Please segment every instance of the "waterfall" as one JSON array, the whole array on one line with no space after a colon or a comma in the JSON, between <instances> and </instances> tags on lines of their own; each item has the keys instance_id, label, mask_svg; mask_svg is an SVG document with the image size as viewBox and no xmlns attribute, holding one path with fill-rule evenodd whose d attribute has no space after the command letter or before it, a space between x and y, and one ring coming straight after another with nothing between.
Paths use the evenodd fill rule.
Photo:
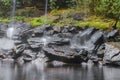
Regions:
<instances>
[{"instance_id":1,"label":"waterfall","mask_svg":"<svg viewBox=\"0 0 120 80\"><path fill-rule=\"evenodd\" d=\"M83 4L84 14L84 21L86 22L87 10L87 0L83 0Z\"/></svg>"},{"instance_id":2,"label":"waterfall","mask_svg":"<svg viewBox=\"0 0 120 80\"><path fill-rule=\"evenodd\" d=\"M44 23L45 26L47 18L47 14L48 6L47 8L48 4L48 0L46 0L45 5L45 12Z\"/></svg>"},{"instance_id":3,"label":"waterfall","mask_svg":"<svg viewBox=\"0 0 120 80\"><path fill-rule=\"evenodd\" d=\"M0 46L1 44L0 49L5 50L9 50L13 48L15 44L14 45L14 40L12 39L15 33L15 23L14 25L15 19L14 20L15 14L15 10L16 4L16 0L12 0L12 4L11 17L10 15L11 19L11 23L9 24L8 25L8 29L6 31L6 36L0 39ZM4 45L4 46L3 47L3 45Z\"/></svg>"},{"instance_id":4,"label":"waterfall","mask_svg":"<svg viewBox=\"0 0 120 80\"><path fill-rule=\"evenodd\" d=\"M16 0L12 0L12 7L11 18L11 22L9 26L7 27L9 27L6 32L7 38L13 39L12 38L14 34L15 29L14 25L15 19L14 20L15 14L16 2Z\"/></svg>"},{"instance_id":5,"label":"waterfall","mask_svg":"<svg viewBox=\"0 0 120 80\"><path fill-rule=\"evenodd\" d=\"M11 18L12 22L14 22L15 12L16 4L16 0L12 0L12 9Z\"/></svg>"}]
</instances>

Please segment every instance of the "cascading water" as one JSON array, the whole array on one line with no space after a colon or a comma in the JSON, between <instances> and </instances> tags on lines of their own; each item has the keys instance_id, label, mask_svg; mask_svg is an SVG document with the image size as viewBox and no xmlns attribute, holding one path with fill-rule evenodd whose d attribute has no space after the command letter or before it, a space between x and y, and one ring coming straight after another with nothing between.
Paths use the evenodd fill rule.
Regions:
<instances>
[{"instance_id":1,"label":"cascading water","mask_svg":"<svg viewBox=\"0 0 120 80\"><path fill-rule=\"evenodd\" d=\"M46 0L45 3L45 13L44 22L44 26L46 23L47 17L48 5L48 0Z\"/></svg>"},{"instance_id":2,"label":"cascading water","mask_svg":"<svg viewBox=\"0 0 120 80\"><path fill-rule=\"evenodd\" d=\"M84 14L84 21L86 22L87 10L87 0L83 0L83 4Z\"/></svg>"},{"instance_id":3,"label":"cascading water","mask_svg":"<svg viewBox=\"0 0 120 80\"><path fill-rule=\"evenodd\" d=\"M45 0L45 7L44 20L44 27L45 27L47 19L48 6L48 0ZM48 38L45 34L45 33L44 31L43 38L41 38L41 41L45 47L46 43L47 45L48 39Z\"/></svg>"},{"instance_id":4,"label":"cascading water","mask_svg":"<svg viewBox=\"0 0 120 80\"><path fill-rule=\"evenodd\" d=\"M12 0L13 6L12 7L12 11L11 16L12 22L14 22L15 12L16 4L16 0Z\"/></svg>"},{"instance_id":5,"label":"cascading water","mask_svg":"<svg viewBox=\"0 0 120 80\"><path fill-rule=\"evenodd\" d=\"M6 35L2 38L0 40L0 50L9 50L13 48L14 46L14 40L12 40L13 36L15 33L14 34L15 30L14 19L15 14L15 10L16 0L12 0L12 7L11 18L11 22L12 23L8 24L8 27L6 31ZM3 47L3 45L4 45L4 46ZM6 53L7 55L7 52Z\"/></svg>"},{"instance_id":6,"label":"cascading water","mask_svg":"<svg viewBox=\"0 0 120 80\"><path fill-rule=\"evenodd\" d=\"M93 50L95 48L95 44L97 40L101 37L102 37L102 33L98 31L98 30L93 28L89 28L89 29L83 31L78 34L79 35L74 36L71 42L71 46L72 44L71 48L83 49L88 50Z\"/></svg>"},{"instance_id":7,"label":"cascading water","mask_svg":"<svg viewBox=\"0 0 120 80\"><path fill-rule=\"evenodd\" d=\"M12 38L14 34L14 30L15 32L14 28L15 30L14 23L15 19L14 21L15 12L16 2L16 0L12 0L13 7L12 5L12 7L11 20L10 26L7 27L9 27L6 32L7 37L11 39L12 39Z\"/></svg>"}]
</instances>

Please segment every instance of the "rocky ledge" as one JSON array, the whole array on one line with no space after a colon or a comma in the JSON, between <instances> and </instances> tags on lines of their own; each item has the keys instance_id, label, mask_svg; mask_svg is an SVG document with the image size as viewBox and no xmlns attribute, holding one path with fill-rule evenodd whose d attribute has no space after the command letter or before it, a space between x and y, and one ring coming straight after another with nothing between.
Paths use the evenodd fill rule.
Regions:
<instances>
[{"instance_id":1,"label":"rocky ledge","mask_svg":"<svg viewBox=\"0 0 120 80\"><path fill-rule=\"evenodd\" d=\"M95 63L103 62L105 64L115 64L120 65L120 46L119 42L114 42L119 39L119 30L115 29L109 32L100 30L95 28L91 28L85 27L84 28L71 26L57 27L53 27L49 25L45 25L34 28L31 28L29 24L28 23L24 23L16 22L17 23L12 23L13 26L14 24L14 29L13 34L11 38L6 34L8 30L11 26L11 24L6 24L1 23L0 26L0 38L1 42L0 51L0 56L1 60L5 60L7 59L20 63L24 63L36 60L40 60L47 63L47 62L58 61L62 62L67 63L79 64L83 62L88 62L86 61L91 60ZM8 48L4 48L4 45L10 46ZM8 42L7 43L4 39L7 39ZM11 42L10 42L12 39L13 43L12 45ZM5 44L3 42L4 40Z\"/></svg>"}]
</instances>

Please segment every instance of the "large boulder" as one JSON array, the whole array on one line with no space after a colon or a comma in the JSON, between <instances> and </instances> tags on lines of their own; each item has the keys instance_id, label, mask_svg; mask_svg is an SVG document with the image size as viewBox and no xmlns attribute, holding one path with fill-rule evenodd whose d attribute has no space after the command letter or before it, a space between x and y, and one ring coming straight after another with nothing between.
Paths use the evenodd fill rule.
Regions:
<instances>
[{"instance_id":1,"label":"large boulder","mask_svg":"<svg viewBox=\"0 0 120 80\"><path fill-rule=\"evenodd\" d=\"M107 42L109 43L105 43L105 48L104 57L104 61L109 64L115 64L120 65L120 43L116 42Z\"/></svg>"},{"instance_id":2,"label":"large boulder","mask_svg":"<svg viewBox=\"0 0 120 80\"><path fill-rule=\"evenodd\" d=\"M83 50L79 51L81 52L76 52L76 51L71 49L70 47L65 45L61 46L50 45L52 46L49 45L48 47L44 47L43 50L44 51L46 56L48 57L49 61L59 61L67 63L79 63L80 64L82 62L87 62L88 60L87 55L87 51Z\"/></svg>"}]
</instances>

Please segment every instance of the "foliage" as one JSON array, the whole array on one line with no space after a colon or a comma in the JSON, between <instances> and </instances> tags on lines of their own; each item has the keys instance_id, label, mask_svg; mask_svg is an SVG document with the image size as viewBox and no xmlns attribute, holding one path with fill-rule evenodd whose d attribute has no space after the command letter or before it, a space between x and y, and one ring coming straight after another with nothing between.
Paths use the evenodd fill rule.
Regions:
<instances>
[{"instance_id":1,"label":"foliage","mask_svg":"<svg viewBox=\"0 0 120 80\"><path fill-rule=\"evenodd\" d=\"M29 24L33 27L41 26L42 25L46 24L50 24L54 21L48 18L46 19L43 17L39 17L37 18L31 18L30 21L27 21L31 23Z\"/></svg>"},{"instance_id":2,"label":"foliage","mask_svg":"<svg viewBox=\"0 0 120 80\"><path fill-rule=\"evenodd\" d=\"M35 14L40 12L39 11L37 8L33 7L24 7L26 8L17 10L16 15L18 16L22 16L31 17L38 16Z\"/></svg>"},{"instance_id":3,"label":"foliage","mask_svg":"<svg viewBox=\"0 0 120 80\"><path fill-rule=\"evenodd\" d=\"M10 21L10 19L8 18L2 19L4 18L0 18L0 22L5 23L9 23Z\"/></svg>"},{"instance_id":4,"label":"foliage","mask_svg":"<svg viewBox=\"0 0 120 80\"><path fill-rule=\"evenodd\" d=\"M50 0L50 9L58 9L60 7L58 6L57 6L56 2L58 1L56 0Z\"/></svg>"},{"instance_id":5,"label":"foliage","mask_svg":"<svg viewBox=\"0 0 120 80\"><path fill-rule=\"evenodd\" d=\"M91 12L93 12L99 15L106 16L106 17L118 19L120 15L120 0L90 0L90 8Z\"/></svg>"},{"instance_id":6,"label":"foliage","mask_svg":"<svg viewBox=\"0 0 120 80\"><path fill-rule=\"evenodd\" d=\"M0 15L6 16L10 14L8 13L10 10L11 4L11 0L0 0L0 11L1 11Z\"/></svg>"},{"instance_id":7,"label":"foliage","mask_svg":"<svg viewBox=\"0 0 120 80\"><path fill-rule=\"evenodd\" d=\"M117 24L117 28L120 29L120 20Z\"/></svg>"},{"instance_id":8,"label":"foliage","mask_svg":"<svg viewBox=\"0 0 120 80\"><path fill-rule=\"evenodd\" d=\"M50 9L52 10L64 8L74 8L76 5L76 0L52 0L48 1L50 2Z\"/></svg>"}]
</instances>

